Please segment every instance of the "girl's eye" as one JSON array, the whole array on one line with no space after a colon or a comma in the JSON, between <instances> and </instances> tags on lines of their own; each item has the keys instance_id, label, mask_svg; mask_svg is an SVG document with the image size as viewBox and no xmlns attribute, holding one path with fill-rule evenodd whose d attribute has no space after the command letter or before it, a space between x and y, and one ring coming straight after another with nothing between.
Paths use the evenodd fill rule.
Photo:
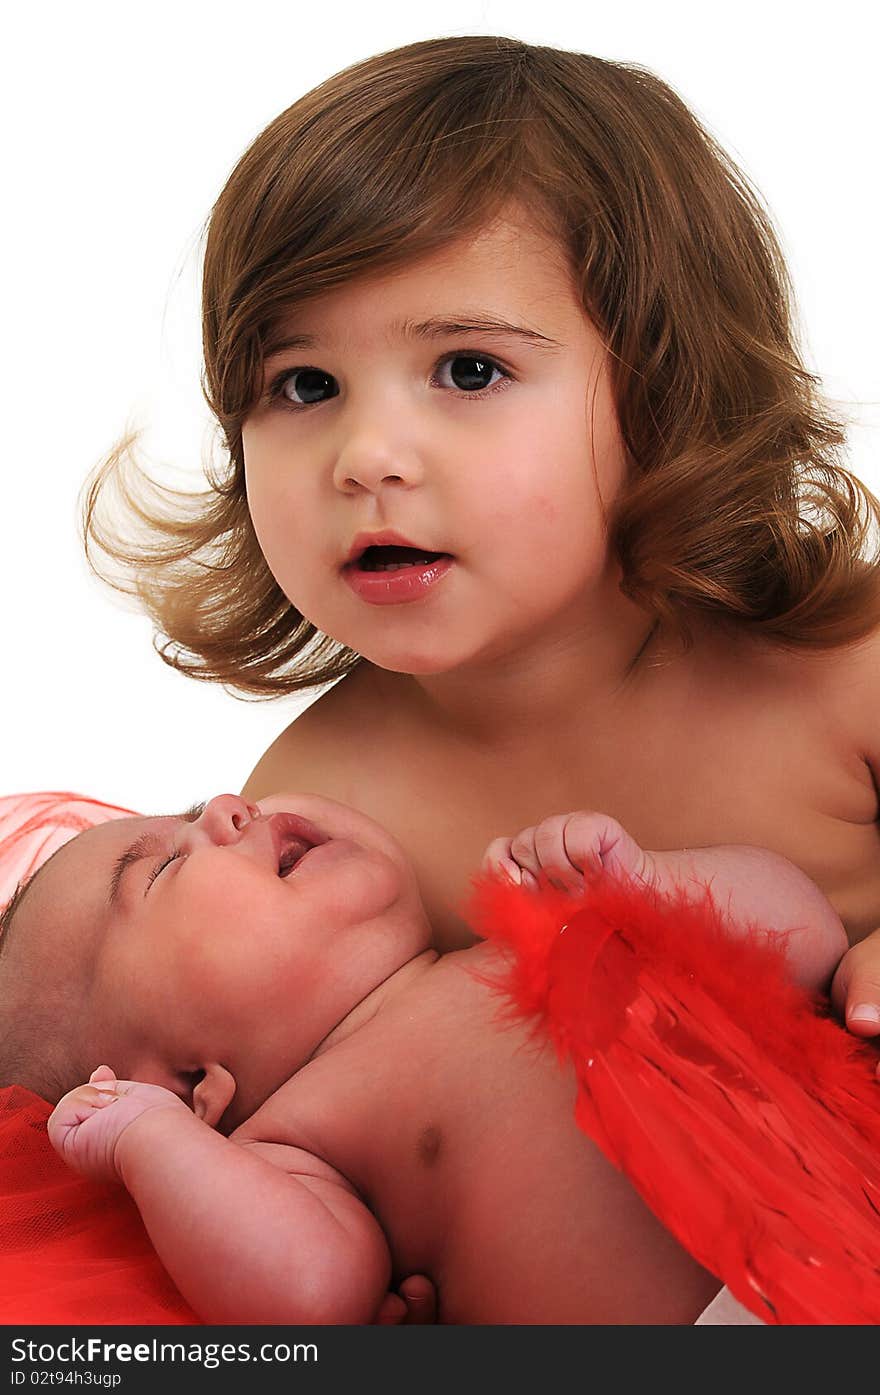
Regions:
<instances>
[{"instance_id":1,"label":"girl's eye","mask_svg":"<svg viewBox=\"0 0 880 1395\"><path fill-rule=\"evenodd\" d=\"M469 396L478 395L491 389L510 376L494 360L480 356L459 354L445 359L440 366L437 376L441 381L445 379L445 372L448 368L452 386ZM448 385L444 380L443 385ZM495 373L497 378L493 380Z\"/></svg>"},{"instance_id":2,"label":"girl's eye","mask_svg":"<svg viewBox=\"0 0 880 1395\"><path fill-rule=\"evenodd\" d=\"M162 872L173 862L182 856L179 850L174 850L158 864L153 868L148 877L147 883L144 894L146 895L153 883Z\"/></svg>"},{"instance_id":3,"label":"girl's eye","mask_svg":"<svg viewBox=\"0 0 880 1395\"><path fill-rule=\"evenodd\" d=\"M319 369L306 367L287 372L278 379L270 390L270 396L283 398L295 407L305 407L338 395L338 386L332 376Z\"/></svg>"},{"instance_id":4,"label":"girl's eye","mask_svg":"<svg viewBox=\"0 0 880 1395\"><path fill-rule=\"evenodd\" d=\"M482 398L511 381L511 375L494 360L482 355L460 353L443 358L437 368L431 382L445 388L451 388L462 398ZM339 385L331 374L313 367L300 367L280 374L269 387L267 395L270 402L276 401L296 411L331 399L339 395Z\"/></svg>"}]
</instances>

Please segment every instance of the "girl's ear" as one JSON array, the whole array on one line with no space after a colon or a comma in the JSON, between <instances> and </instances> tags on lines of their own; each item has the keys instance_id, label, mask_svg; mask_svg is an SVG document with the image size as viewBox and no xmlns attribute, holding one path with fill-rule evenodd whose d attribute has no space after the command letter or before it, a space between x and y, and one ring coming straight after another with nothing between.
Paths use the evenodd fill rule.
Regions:
<instances>
[{"instance_id":1,"label":"girl's ear","mask_svg":"<svg viewBox=\"0 0 880 1395\"><path fill-rule=\"evenodd\" d=\"M235 1079L228 1069L218 1063L211 1063L203 1068L204 1073L194 1086L192 1093L192 1106L194 1114L211 1127L215 1127L232 1100L236 1089Z\"/></svg>"}]
</instances>

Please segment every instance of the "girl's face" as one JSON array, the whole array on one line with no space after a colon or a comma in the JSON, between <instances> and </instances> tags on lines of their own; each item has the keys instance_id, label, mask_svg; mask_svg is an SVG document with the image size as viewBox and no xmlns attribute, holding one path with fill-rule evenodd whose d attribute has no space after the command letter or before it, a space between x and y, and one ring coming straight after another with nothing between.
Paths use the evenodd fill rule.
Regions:
<instances>
[{"instance_id":1,"label":"girl's face","mask_svg":"<svg viewBox=\"0 0 880 1395\"><path fill-rule=\"evenodd\" d=\"M619 598L616 573L607 556L605 514L624 477L625 456L607 379L604 349L577 296L561 248L514 215L405 269L367 277L304 306L284 324L277 343L268 346L262 397L243 427L248 503L259 543L281 589L312 624L383 668L418 674L438 673L513 652L535 636L563 637Z\"/></svg>"}]
</instances>

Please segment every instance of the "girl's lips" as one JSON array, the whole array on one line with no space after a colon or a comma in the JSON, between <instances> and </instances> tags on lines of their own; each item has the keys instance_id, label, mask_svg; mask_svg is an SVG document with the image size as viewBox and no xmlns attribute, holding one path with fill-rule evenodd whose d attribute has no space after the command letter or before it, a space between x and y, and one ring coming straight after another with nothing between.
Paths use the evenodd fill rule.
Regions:
<instances>
[{"instance_id":1,"label":"girl's lips","mask_svg":"<svg viewBox=\"0 0 880 1395\"><path fill-rule=\"evenodd\" d=\"M416 561L411 565L398 566L393 569L371 571L360 569L355 563L349 562L342 569L342 577L356 596L372 605L387 605L414 602L422 599L448 574L455 561L450 555L440 555L430 560Z\"/></svg>"},{"instance_id":2,"label":"girl's lips","mask_svg":"<svg viewBox=\"0 0 880 1395\"><path fill-rule=\"evenodd\" d=\"M393 530L384 529L373 533L362 531L357 534L354 539L345 560L346 566L355 564L369 548L384 547L397 547L417 551L421 545L413 542L401 534ZM438 549L426 549L431 554Z\"/></svg>"}]
</instances>

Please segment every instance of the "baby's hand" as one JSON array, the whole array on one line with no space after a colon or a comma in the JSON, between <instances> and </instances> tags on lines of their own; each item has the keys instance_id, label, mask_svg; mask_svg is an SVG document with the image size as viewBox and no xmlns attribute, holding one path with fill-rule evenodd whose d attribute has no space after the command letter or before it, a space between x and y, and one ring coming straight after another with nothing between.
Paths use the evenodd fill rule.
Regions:
<instances>
[{"instance_id":1,"label":"baby's hand","mask_svg":"<svg viewBox=\"0 0 880 1395\"><path fill-rule=\"evenodd\" d=\"M840 961L832 982L831 996L834 1007L843 1016L847 1029L859 1036L872 1037L880 1033L880 930L875 930L872 934L849 948Z\"/></svg>"},{"instance_id":2,"label":"baby's hand","mask_svg":"<svg viewBox=\"0 0 880 1395\"><path fill-rule=\"evenodd\" d=\"M585 873L589 876L603 869L651 884L655 874L652 855L641 848L613 818L599 813L578 811L569 814L552 816L510 838L497 838L489 846L483 858L483 869L490 872L500 872L514 882L532 888L537 886L540 872L558 889L576 893L583 890Z\"/></svg>"},{"instance_id":3,"label":"baby's hand","mask_svg":"<svg viewBox=\"0 0 880 1395\"><path fill-rule=\"evenodd\" d=\"M437 1317L436 1289L430 1279L423 1275L413 1275L402 1282L397 1293L389 1292L384 1299L374 1323L381 1325L424 1325L436 1323Z\"/></svg>"},{"instance_id":4,"label":"baby's hand","mask_svg":"<svg viewBox=\"0 0 880 1395\"><path fill-rule=\"evenodd\" d=\"M90 1179L101 1182L120 1181L116 1161L116 1145L127 1127L145 1112L158 1108L187 1108L183 1101L164 1087L116 1079L110 1067L102 1066L92 1073L89 1083L71 1091L58 1103L48 1121L48 1134L54 1147L68 1165Z\"/></svg>"}]
</instances>

